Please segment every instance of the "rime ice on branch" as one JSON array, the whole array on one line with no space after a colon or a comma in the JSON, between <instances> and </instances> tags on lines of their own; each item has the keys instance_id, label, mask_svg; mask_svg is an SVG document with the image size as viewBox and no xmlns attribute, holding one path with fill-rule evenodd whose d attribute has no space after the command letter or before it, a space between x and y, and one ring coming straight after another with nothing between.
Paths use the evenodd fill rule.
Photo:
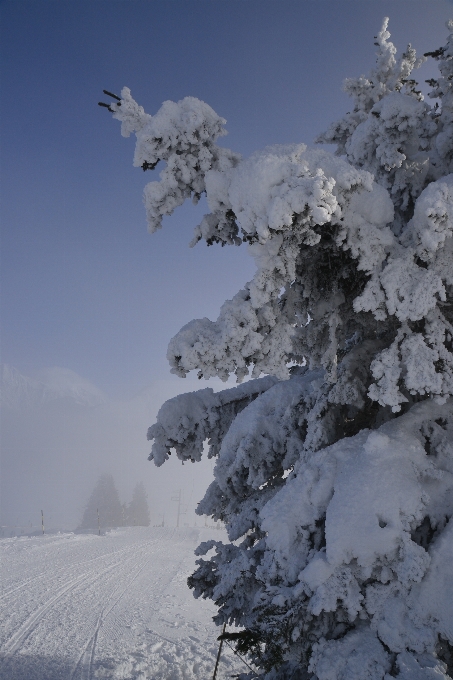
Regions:
<instances>
[{"instance_id":1,"label":"rime ice on branch","mask_svg":"<svg viewBox=\"0 0 453 680\"><path fill-rule=\"evenodd\" d=\"M297 668L302 677L324 680L425 680L450 677L453 670L453 443L453 94L453 35L444 47L430 54L438 62L440 77L430 82L433 105L424 100L411 73L421 64L410 45L399 60L385 21L376 39L377 62L370 75L344 81L353 102L353 110L317 139L337 146L337 155L300 145L269 147L247 159L217 145L225 122L206 104L189 96L180 102L165 102L155 117L145 113L124 87L120 101L108 107L122 124L122 135L137 134L134 164L146 170L166 162L159 179L145 187L145 203L150 232L187 199L205 194L210 211L196 228L193 243L246 244L257 265L254 279L222 306L218 319L190 321L170 342L168 356L172 372L183 377L194 369L201 378L255 378L238 387L215 394L208 388L166 402L147 436L155 441L150 458L160 466L174 449L181 460L200 461L205 440L217 459L213 481L197 510L225 522L231 544L213 541L200 545L198 567L188 581L196 596L212 598L218 606L217 620L245 628L239 643L269 680L290 678Z\"/></svg>"}]
</instances>

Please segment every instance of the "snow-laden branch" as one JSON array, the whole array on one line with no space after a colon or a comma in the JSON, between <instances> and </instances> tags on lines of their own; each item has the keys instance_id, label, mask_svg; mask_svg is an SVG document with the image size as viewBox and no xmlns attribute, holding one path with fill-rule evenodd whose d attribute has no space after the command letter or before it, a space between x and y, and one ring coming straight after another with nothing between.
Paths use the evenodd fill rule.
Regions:
<instances>
[{"instance_id":1,"label":"snow-laden branch","mask_svg":"<svg viewBox=\"0 0 453 680\"><path fill-rule=\"evenodd\" d=\"M277 382L275 378L267 377L257 380L252 380L238 387L216 393L210 388L177 396L165 402L158 413L156 423L148 429L148 440L155 440L148 460L153 460L158 467L165 462L173 449L181 460L199 461L202 457L204 442L209 441L209 457L216 456L221 442L233 420L242 409Z\"/></svg>"},{"instance_id":2,"label":"snow-laden branch","mask_svg":"<svg viewBox=\"0 0 453 680\"><path fill-rule=\"evenodd\" d=\"M177 103L167 100L155 116L148 115L132 98L129 89L125 87L121 93L121 102L109 105L115 119L121 120L121 134L127 138L132 132L136 134L137 140L134 158L134 166L145 170L154 168L161 160L166 162L166 167L161 171L161 182L152 182L145 186L144 198L149 230L152 233L161 227L163 215L169 215L188 198L193 198L196 202L205 190L205 176L208 170L217 169L224 171L236 164L240 156L216 145L215 140L226 133L223 126L226 121L218 116L210 106L193 97L187 97Z\"/></svg>"}]
</instances>

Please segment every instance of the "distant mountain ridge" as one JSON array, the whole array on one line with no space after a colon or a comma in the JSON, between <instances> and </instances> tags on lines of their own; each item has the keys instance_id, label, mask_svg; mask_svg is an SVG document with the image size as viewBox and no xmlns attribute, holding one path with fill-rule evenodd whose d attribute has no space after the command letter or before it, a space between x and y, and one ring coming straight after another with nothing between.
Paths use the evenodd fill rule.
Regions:
<instances>
[{"instance_id":1,"label":"distant mountain ridge","mask_svg":"<svg viewBox=\"0 0 453 680\"><path fill-rule=\"evenodd\" d=\"M6 364L2 364L0 374L0 402L3 407L17 409L42 405L60 399L69 398L77 404L87 406L96 406L106 402L107 398L101 390L69 369L56 367L41 370L36 379L23 375L13 366Z\"/></svg>"}]
</instances>

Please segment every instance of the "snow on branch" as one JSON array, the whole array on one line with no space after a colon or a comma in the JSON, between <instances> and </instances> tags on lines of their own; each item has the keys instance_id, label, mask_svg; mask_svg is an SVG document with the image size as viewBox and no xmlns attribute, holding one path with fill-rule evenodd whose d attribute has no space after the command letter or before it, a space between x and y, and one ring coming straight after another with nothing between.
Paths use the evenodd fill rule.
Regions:
<instances>
[{"instance_id":1,"label":"snow on branch","mask_svg":"<svg viewBox=\"0 0 453 680\"><path fill-rule=\"evenodd\" d=\"M249 249L257 264L257 271L252 281L231 300L225 303L216 322L205 319L191 322L169 343L168 358L173 371L182 376L196 368L205 379L217 375L224 380L233 372L240 381L252 365L254 377L267 372L285 380L289 375L287 364L294 349L293 340L297 321L295 308L285 304L280 292L295 285L309 289L310 285L299 266L305 253L312 251L307 257L315 259L324 253L323 240L330 237L335 226L331 248L347 250L359 261L359 269L369 272L380 265L393 241L392 233L386 226L393 218L393 206L386 192L373 182L369 173L356 170L342 160L320 150L309 150L303 145L270 147L240 163L227 173L209 171L206 181L208 203L214 211L227 204L250 244ZM326 290L325 308L332 313L335 307L333 296ZM315 300L311 300L310 316L316 315Z\"/></svg>"},{"instance_id":2,"label":"snow on branch","mask_svg":"<svg viewBox=\"0 0 453 680\"><path fill-rule=\"evenodd\" d=\"M161 227L163 215L169 215L188 198L193 198L196 202L205 191L205 175L209 169L219 169L224 171L236 164L240 156L214 144L217 138L226 134L223 126L226 121L218 116L210 106L193 97L187 97L177 103L170 101L165 102L155 116L148 115L132 97L129 89L125 87L122 91L120 103L110 105L114 118L121 121L121 134L127 138L132 132L136 134L137 140L134 158L134 166L153 170L161 160L166 162L166 167L161 171L161 182L151 182L145 187L144 199L150 234Z\"/></svg>"},{"instance_id":3,"label":"snow on branch","mask_svg":"<svg viewBox=\"0 0 453 680\"><path fill-rule=\"evenodd\" d=\"M303 449L308 427L309 412L314 400L315 391L323 379L322 371L295 375L292 379L275 384L238 414L223 437L215 470L215 480L208 489L205 497L200 503L196 513L210 515L228 522L228 530L232 541L257 527L257 517L260 510L281 486L287 473L294 465Z\"/></svg>"},{"instance_id":4,"label":"snow on branch","mask_svg":"<svg viewBox=\"0 0 453 680\"><path fill-rule=\"evenodd\" d=\"M179 395L165 402L158 413L156 423L148 429L147 440L155 440L148 460L153 460L157 466L162 465L168 458L173 448L180 460L200 461L205 441L209 442L209 457L216 456L221 442L226 432L238 413L261 394L272 387L276 382L275 378L267 377L257 380L249 381L238 387L216 393L210 388Z\"/></svg>"}]
</instances>

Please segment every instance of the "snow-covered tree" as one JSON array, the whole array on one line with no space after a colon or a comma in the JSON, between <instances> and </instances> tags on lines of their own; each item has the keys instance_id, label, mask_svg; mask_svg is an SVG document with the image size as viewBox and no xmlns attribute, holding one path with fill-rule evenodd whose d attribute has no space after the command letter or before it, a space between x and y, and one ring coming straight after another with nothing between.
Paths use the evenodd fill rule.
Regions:
<instances>
[{"instance_id":1,"label":"snow-covered tree","mask_svg":"<svg viewBox=\"0 0 453 680\"><path fill-rule=\"evenodd\" d=\"M148 505L147 494L143 482L139 482L134 489L132 499L128 505L125 512L126 518L126 524L130 526L150 526L150 514Z\"/></svg>"},{"instance_id":2,"label":"snow-covered tree","mask_svg":"<svg viewBox=\"0 0 453 680\"><path fill-rule=\"evenodd\" d=\"M126 136L137 134L134 164L146 170L165 162L160 178L145 187L145 205L151 233L184 201L205 194L210 211L196 228L193 243L247 244L257 268L253 280L222 306L217 322L204 319L189 322L171 341L167 352L172 372L182 377L194 369L201 378L252 377L242 385L216 394L209 388L166 401L147 437L154 442L150 459L161 466L173 450L181 461L200 461L206 440L216 461L213 481L197 510L225 523L230 542L210 541L198 547L198 567L188 581L196 597L212 598L219 610L215 620L242 628L235 639L269 680L298 677L322 680L432 680L453 674L453 305L453 35L433 56L441 74L430 82L433 105L423 99L412 73L421 64L411 46L398 59L385 21L376 39L377 63L370 75L344 81L354 108L317 140L337 145L337 155L304 144L268 147L246 159L216 144L225 123L208 105L193 98L165 103L154 117L144 112L126 87L110 108Z\"/></svg>"},{"instance_id":3,"label":"snow-covered tree","mask_svg":"<svg viewBox=\"0 0 453 680\"><path fill-rule=\"evenodd\" d=\"M78 529L82 531L98 531L98 512L99 514L99 521L101 529L121 526L123 523L123 515L122 508L118 492L112 474L103 474L99 479L93 491L90 496L84 511L83 517Z\"/></svg>"}]
</instances>

